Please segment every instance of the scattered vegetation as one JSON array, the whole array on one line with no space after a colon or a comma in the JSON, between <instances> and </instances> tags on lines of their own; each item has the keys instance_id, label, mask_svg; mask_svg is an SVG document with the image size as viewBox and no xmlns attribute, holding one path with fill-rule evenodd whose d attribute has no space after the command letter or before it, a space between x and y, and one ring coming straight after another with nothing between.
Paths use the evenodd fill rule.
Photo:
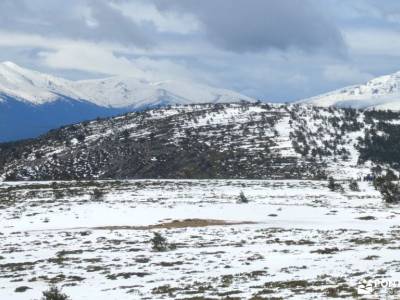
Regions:
<instances>
[{"instance_id":1,"label":"scattered vegetation","mask_svg":"<svg viewBox=\"0 0 400 300\"><path fill-rule=\"evenodd\" d=\"M94 189L91 195L91 200L94 201L100 201L104 199L104 192L102 190L98 189Z\"/></svg>"},{"instance_id":2,"label":"scattered vegetation","mask_svg":"<svg viewBox=\"0 0 400 300\"><path fill-rule=\"evenodd\" d=\"M4 171L7 180L57 180L128 178L189 178L194 179L211 178L310 179L326 179L325 169L327 163L338 161L347 161L351 155L348 145L353 142L348 134L363 129L365 123L359 122L362 112L350 109L323 108L294 105L271 106L263 103L244 103L238 104L205 104L193 106L171 107L126 114L117 118L108 118L66 126L53 130L37 139L0 145L0 175ZM291 128L289 139L299 156L281 155L279 123L287 115L290 119L288 124ZM379 144L360 141L361 147L365 153L364 158L375 157L383 154ZM226 115L232 115L227 123L217 121ZM392 118L391 113L379 119ZM56 155L49 154L55 150L59 150ZM400 156L392 154L392 160ZM369 118L377 118L375 114ZM311 122L315 126L307 126ZM374 150L368 146L373 144ZM96 136L96 140L89 138Z\"/></svg>"},{"instance_id":3,"label":"scattered vegetation","mask_svg":"<svg viewBox=\"0 0 400 300\"><path fill-rule=\"evenodd\" d=\"M329 177L328 182L328 186L329 190L334 191L344 192L342 191L344 190L341 184L337 183L333 177Z\"/></svg>"},{"instance_id":4,"label":"scattered vegetation","mask_svg":"<svg viewBox=\"0 0 400 300\"><path fill-rule=\"evenodd\" d=\"M311 251L311 253L324 254L333 254L339 252L339 249L336 247L332 247L334 248L330 248L318 249L314 251Z\"/></svg>"},{"instance_id":5,"label":"scattered vegetation","mask_svg":"<svg viewBox=\"0 0 400 300\"><path fill-rule=\"evenodd\" d=\"M249 203L249 201L247 197L245 195L243 191L242 190L239 196L238 202L241 203Z\"/></svg>"},{"instance_id":6,"label":"scattered vegetation","mask_svg":"<svg viewBox=\"0 0 400 300\"><path fill-rule=\"evenodd\" d=\"M376 220L376 217L372 216L363 216L358 218L360 220L370 221L368 220Z\"/></svg>"},{"instance_id":7,"label":"scattered vegetation","mask_svg":"<svg viewBox=\"0 0 400 300\"><path fill-rule=\"evenodd\" d=\"M382 176L375 179L374 184L375 188L382 194L383 200L387 203L400 203L400 187L399 183L394 183L391 176Z\"/></svg>"},{"instance_id":8,"label":"scattered vegetation","mask_svg":"<svg viewBox=\"0 0 400 300\"><path fill-rule=\"evenodd\" d=\"M381 223L393 214L393 210L384 210L370 231L354 230L350 222L337 229L310 229L255 226L234 226L221 220L188 219L168 220L148 226L128 227L92 228L93 232L100 229L104 234L97 234L87 230L63 230L58 233L16 232L10 235L12 239L0 234L1 247L5 256L0 267L4 278L17 279L28 286L13 285L11 290L27 298L34 290L29 290L44 282L60 286L67 286L92 284L92 276L85 277L86 272L96 272L105 278L100 288L112 297L112 291L109 286L119 286L122 292L142 298L151 298L148 293L154 293L153 298L179 298L202 299L207 297L241 299L289 298L299 294L318 298L331 297L344 298L353 296L352 287L345 285L349 278L361 278L359 267L366 260L377 260L377 256L369 255L368 248L378 253L380 249L396 249L396 231L376 230ZM170 182L161 180L156 183L152 181L127 181L121 184L110 181L89 183L84 181L66 183L62 182L51 185L45 182L24 184L19 187L12 185L6 192L12 192L17 200L17 209L23 202L28 209L23 215L34 217L39 208L29 205L38 203L52 210L69 208L71 201L53 201L52 194L54 190L74 190L79 196L72 201L88 204L87 193L96 190L111 191L104 204L120 207L121 202L111 195L119 195L121 191L135 196L128 200L134 203L143 196L137 191L149 188L157 191L157 198L150 197L145 200L147 204L171 205L165 199L173 199L178 191L187 190L188 194L181 195L187 199L195 200L201 190L203 197L208 204L208 197L224 203L230 193L219 196L215 187L221 187L221 183L185 181ZM323 208L320 215L322 220L326 212L325 199L335 196L327 190L325 182L295 182L268 181L264 182L236 181L224 182L224 187L236 192L231 200L236 201L254 187L261 187L266 190L258 194L275 195L271 190L278 191L288 188L300 193L304 187L315 189L315 203L313 197L304 204ZM374 219L375 206L359 207L356 199L369 199L375 202L380 200L375 193L369 194L371 187L363 186L363 191L357 195L344 194L340 207L335 207L341 221L345 210L354 207L347 217L353 220L365 220L367 228ZM287 281L275 281L268 267L268 256L254 245L267 245L270 252L284 256L296 254L299 258L292 264L282 263L276 271L291 279ZM176 273L191 279L177 284L155 280L152 287L143 292L139 288L128 283L122 285L117 282L147 279L155 272ZM22 258L40 248L53 248L56 254L51 258L38 256L36 261L9 262L9 258L16 250L26 254ZM352 264L348 264L345 275L340 267L332 274L327 266L341 266L337 256L344 251L350 251L354 257ZM374 274L381 274L379 270L398 267L395 261L383 257L374 263L377 267ZM299 279L311 262L317 267L320 275L303 280ZM60 291L56 292L47 291L40 300L64 300L69 298ZM198 269L198 265L207 265L209 270L225 270L220 274L203 276ZM149 250L164 251L174 249L174 245L168 243L173 236L174 240L179 241L179 251L163 252L150 254ZM119 252L127 256L140 270L132 270L132 264L121 265L122 256L116 257ZM64 272L73 263L79 272L70 277ZM239 263L232 267L229 262L232 256L230 249L238 249L235 259ZM31 201L23 201L19 195L31 194L35 192ZM252 271L238 271L241 265L248 265ZM63 249L69 241L74 241L73 249ZM289 205L298 205L296 198L292 196ZM31 242L25 246L17 241L24 239ZM183 250L197 248L196 254ZM267 205L277 203L272 198ZM285 206L275 211L285 211ZM347 191L350 182L345 182ZM6 210L11 217L12 210ZM208 230L207 226L217 226ZM131 232L132 228L141 232ZM81 253L93 253L88 256ZM53 266L49 272L48 265ZM116 264L122 267L115 269ZM254 200L250 197L250 205ZM107 253L111 255L97 255ZM185 229L194 227L198 229Z\"/></svg>"},{"instance_id":9,"label":"scattered vegetation","mask_svg":"<svg viewBox=\"0 0 400 300\"><path fill-rule=\"evenodd\" d=\"M351 191L358 192L360 191L360 189L357 181L353 179L354 180L351 180L349 184L349 188Z\"/></svg>"},{"instance_id":10,"label":"scattered vegetation","mask_svg":"<svg viewBox=\"0 0 400 300\"><path fill-rule=\"evenodd\" d=\"M25 286L19 286L21 287L17 287L15 290L16 293L23 293L28 290L32 288Z\"/></svg>"},{"instance_id":11,"label":"scattered vegetation","mask_svg":"<svg viewBox=\"0 0 400 300\"><path fill-rule=\"evenodd\" d=\"M69 300L71 299L58 288L55 286L53 286L49 288L49 290L43 292L43 296L42 296L41 300Z\"/></svg>"},{"instance_id":12,"label":"scattered vegetation","mask_svg":"<svg viewBox=\"0 0 400 300\"><path fill-rule=\"evenodd\" d=\"M370 160L375 162L388 164L397 169L400 167L400 125L394 124L387 122L392 120L392 116L384 113L375 112L374 118L377 118L380 114L380 118L375 122L371 120L371 129L366 131L364 138L361 140L360 157L363 161ZM396 119L400 119L400 114L396 112Z\"/></svg>"}]
</instances>

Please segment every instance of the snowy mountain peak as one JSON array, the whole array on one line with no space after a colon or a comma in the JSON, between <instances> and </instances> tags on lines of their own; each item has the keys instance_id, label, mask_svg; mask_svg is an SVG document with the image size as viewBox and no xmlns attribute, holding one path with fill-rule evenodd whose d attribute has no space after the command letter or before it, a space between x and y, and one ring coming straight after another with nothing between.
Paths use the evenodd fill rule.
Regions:
<instances>
[{"instance_id":1,"label":"snowy mountain peak","mask_svg":"<svg viewBox=\"0 0 400 300\"><path fill-rule=\"evenodd\" d=\"M12 62L7 61L0 64L0 101L11 98L37 105L51 102L64 97L80 101L85 100L100 106L118 108L136 108L166 104L181 104L215 102L233 102L241 100L253 101L254 99L229 90L216 88L188 81L168 80L154 83L133 77L121 76L99 79L76 81L72 81L23 68Z\"/></svg>"},{"instance_id":2,"label":"snowy mountain peak","mask_svg":"<svg viewBox=\"0 0 400 300\"><path fill-rule=\"evenodd\" d=\"M299 101L301 103L307 103L324 107L331 106L365 108L400 110L400 71L392 74L378 77L371 80L364 84L356 85L347 87L314 97Z\"/></svg>"},{"instance_id":3,"label":"snowy mountain peak","mask_svg":"<svg viewBox=\"0 0 400 300\"><path fill-rule=\"evenodd\" d=\"M78 81L73 83L74 89L79 91L83 98L101 106L122 108L123 107L138 108L148 106L154 106L164 104L179 104L227 102L234 102L242 100L251 101L255 100L230 90L215 88L210 86L189 81L168 80L156 82L150 82L146 80L127 76L119 76L101 79Z\"/></svg>"},{"instance_id":4,"label":"snowy mountain peak","mask_svg":"<svg viewBox=\"0 0 400 300\"><path fill-rule=\"evenodd\" d=\"M80 98L79 94L72 89L69 81L64 79L23 68L11 62L7 61L0 64L0 99L12 98L21 101L30 103L35 105L39 105L56 100L61 96L78 99Z\"/></svg>"}]
</instances>

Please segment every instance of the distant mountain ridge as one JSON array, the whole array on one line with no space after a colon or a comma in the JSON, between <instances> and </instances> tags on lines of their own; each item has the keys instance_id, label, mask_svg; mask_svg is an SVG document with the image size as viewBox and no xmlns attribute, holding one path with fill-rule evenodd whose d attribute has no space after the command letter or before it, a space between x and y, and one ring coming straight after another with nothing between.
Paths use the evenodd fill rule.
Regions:
<instances>
[{"instance_id":1,"label":"distant mountain ridge","mask_svg":"<svg viewBox=\"0 0 400 300\"><path fill-rule=\"evenodd\" d=\"M348 107L364 109L391 110L400 111L400 71L392 74L379 77L371 80L364 84L349 86L327 93L306 99L298 101L298 103L308 103L316 106L327 107L331 106L342 107Z\"/></svg>"},{"instance_id":2,"label":"distant mountain ridge","mask_svg":"<svg viewBox=\"0 0 400 300\"><path fill-rule=\"evenodd\" d=\"M233 102L242 100L254 101L254 99L229 90L216 88L201 84L188 81L172 81L150 82L132 77L112 77L100 79L72 81L20 67L16 64L11 62L2 62L0 66L0 142L33 137L60 126L101 117L106 117L130 111L173 104L210 103Z\"/></svg>"}]
</instances>

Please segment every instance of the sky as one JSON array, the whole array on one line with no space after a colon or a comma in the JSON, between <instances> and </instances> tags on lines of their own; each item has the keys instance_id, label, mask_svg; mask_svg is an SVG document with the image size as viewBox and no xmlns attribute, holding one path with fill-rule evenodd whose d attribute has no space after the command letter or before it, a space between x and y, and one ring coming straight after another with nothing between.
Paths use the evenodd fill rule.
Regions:
<instances>
[{"instance_id":1,"label":"sky","mask_svg":"<svg viewBox=\"0 0 400 300\"><path fill-rule=\"evenodd\" d=\"M234 90L261 100L270 101L288 102L309 97L348 85L361 83L378 76L400 71L400 1L394 0L169 0L0 0L0 60L14 62L22 66L75 80L111 76L132 76L151 81L170 80L191 80Z\"/></svg>"}]
</instances>

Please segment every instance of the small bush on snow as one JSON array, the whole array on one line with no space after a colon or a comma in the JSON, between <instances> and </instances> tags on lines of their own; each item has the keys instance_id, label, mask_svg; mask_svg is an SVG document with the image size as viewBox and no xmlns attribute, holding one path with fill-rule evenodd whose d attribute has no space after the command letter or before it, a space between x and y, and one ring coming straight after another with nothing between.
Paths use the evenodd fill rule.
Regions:
<instances>
[{"instance_id":1,"label":"small bush on snow","mask_svg":"<svg viewBox=\"0 0 400 300\"><path fill-rule=\"evenodd\" d=\"M156 232L154 232L154 235L150 242L152 244L152 248L153 250L158 252L162 252L175 249L175 245L169 244L166 238L161 235L160 233Z\"/></svg>"},{"instance_id":2,"label":"small bush on snow","mask_svg":"<svg viewBox=\"0 0 400 300\"><path fill-rule=\"evenodd\" d=\"M58 288L55 286L53 286L49 288L49 290L43 292L43 296L42 296L41 300L69 300L71 299Z\"/></svg>"},{"instance_id":3,"label":"small bush on snow","mask_svg":"<svg viewBox=\"0 0 400 300\"><path fill-rule=\"evenodd\" d=\"M349 187L351 191L359 192L360 191L359 186L357 182L358 181L352 180L351 180L349 184Z\"/></svg>"}]
</instances>

